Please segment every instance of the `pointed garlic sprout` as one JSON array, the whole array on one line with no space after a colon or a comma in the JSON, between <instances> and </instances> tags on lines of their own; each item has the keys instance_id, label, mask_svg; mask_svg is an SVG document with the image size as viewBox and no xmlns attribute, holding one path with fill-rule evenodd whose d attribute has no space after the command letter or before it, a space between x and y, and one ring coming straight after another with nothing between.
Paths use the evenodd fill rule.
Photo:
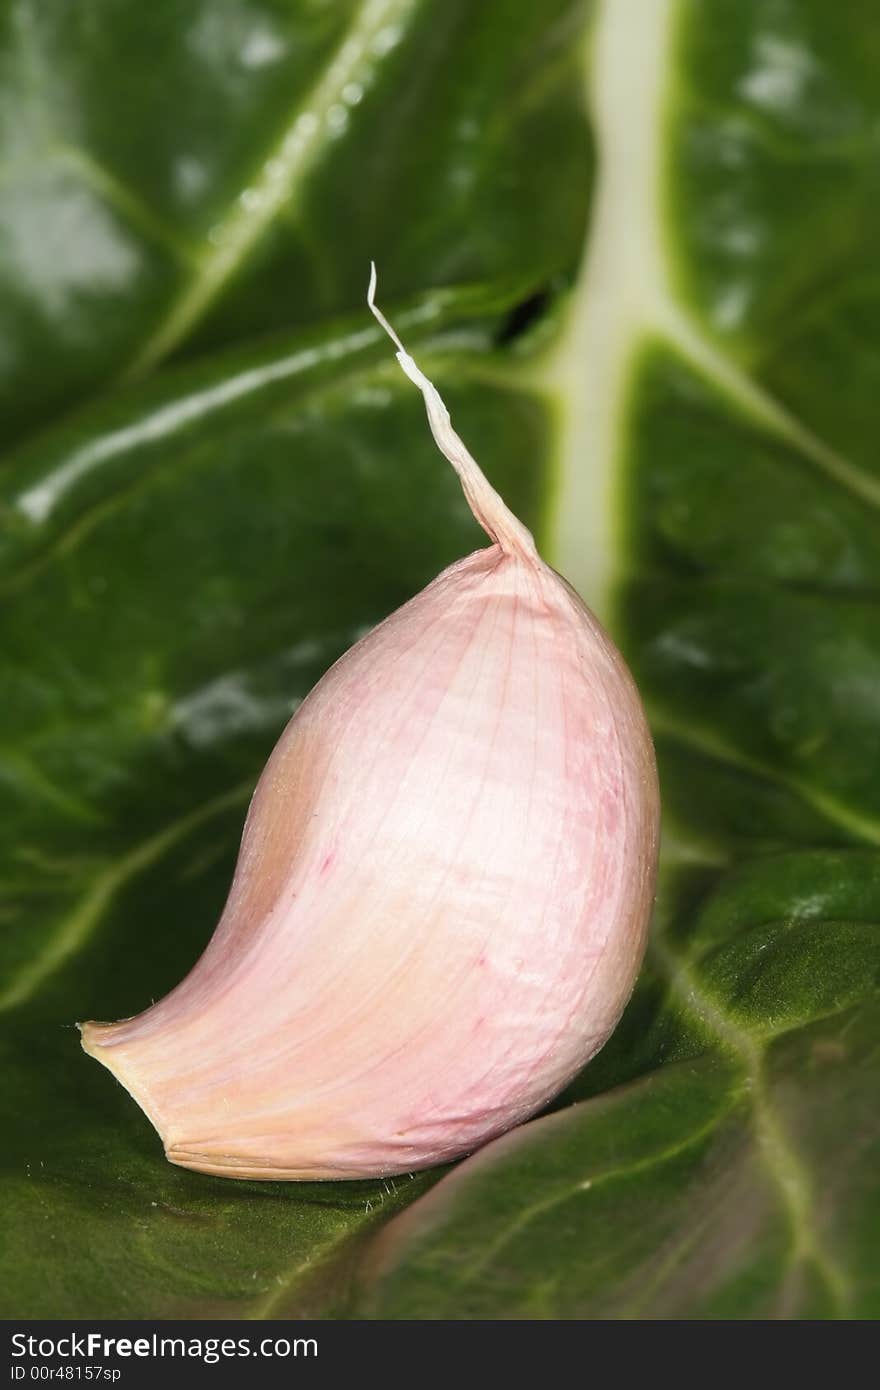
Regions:
<instances>
[{"instance_id":1,"label":"pointed garlic sprout","mask_svg":"<svg viewBox=\"0 0 880 1390\"><path fill-rule=\"evenodd\" d=\"M614 644L567 584L540 559L531 534L503 503L453 429L445 406L376 305L372 268L369 307L395 342L401 367L422 392L435 443L457 471L471 509L493 543L452 565L339 659L303 702L281 736L254 792L227 906L203 956L172 993L134 1019L82 1025L82 1046L115 1074L156 1125L172 1163L233 1177L308 1179L388 1175L454 1159L526 1118L548 1102L606 1041L627 1001L642 957L654 891L659 805L653 749L635 686Z\"/></svg>"}]
</instances>

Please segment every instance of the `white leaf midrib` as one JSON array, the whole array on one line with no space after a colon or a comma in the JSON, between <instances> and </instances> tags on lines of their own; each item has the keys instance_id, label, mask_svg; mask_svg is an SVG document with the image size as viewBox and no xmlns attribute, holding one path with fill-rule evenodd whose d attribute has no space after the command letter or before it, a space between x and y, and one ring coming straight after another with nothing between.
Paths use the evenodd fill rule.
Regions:
<instances>
[{"instance_id":1,"label":"white leaf midrib","mask_svg":"<svg viewBox=\"0 0 880 1390\"><path fill-rule=\"evenodd\" d=\"M621 531L620 478L629 390L641 350L650 340L666 343L747 417L785 443L865 504L880 508L880 483L820 439L758 383L712 339L695 313L682 302L665 243L664 187L667 103L681 0L600 0L585 57L585 98L597 139L598 167L585 259L563 329L532 378L558 402L561 466L552 536L555 563L600 617L608 619L612 589L627 551Z\"/></svg>"},{"instance_id":2,"label":"white leaf midrib","mask_svg":"<svg viewBox=\"0 0 880 1390\"><path fill-rule=\"evenodd\" d=\"M560 568L600 616L606 616L617 548L613 522L614 483L627 385L635 351L649 323L663 315L666 278L659 235L658 197L660 146L657 131L662 116L675 0L602 0L586 54L586 98L598 148L598 170L585 260L563 332L542 365L545 384L561 402L561 455L563 464L555 525L555 553Z\"/></svg>"},{"instance_id":3,"label":"white leaf midrib","mask_svg":"<svg viewBox=\"0 0 880 1390\"><path fill-rule=\"evenodd\" d=\"M629 388L641 347L653 337L671 346L743 411L871 505L880 505L880 486L820 441L720 350L678 297L664 240L663 189L666 113L681 0L600 0L585 57L585 92L598 146L598 174L584 264L563 331L538 369L538 380L560 402L561 481L556 500L554 561L600 617L608 617L612 589L627 548L619 531L619 494ZM663 956L672 989L744 1063L751 1085L752 1114L758 1147L790 1227L793 1263L813 1263L821 1272L838 1307L847 1306L846 1276L826 1249L814 1222L813 1179L773 1110L757 1044L706 998L685 963Z\"/></svg>"}]
</instances>

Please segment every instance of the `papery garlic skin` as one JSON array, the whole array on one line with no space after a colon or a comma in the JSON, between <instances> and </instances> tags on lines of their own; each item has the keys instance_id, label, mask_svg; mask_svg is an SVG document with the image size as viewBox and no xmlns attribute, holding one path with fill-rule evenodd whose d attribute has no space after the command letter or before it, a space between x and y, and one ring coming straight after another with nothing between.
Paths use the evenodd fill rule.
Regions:
<instances>
[{"instance_id":1,"label":"papery garlic skin","mask_svg":"<svg viewBox=\"0 0 880 1390\"><path fill-rule=\"evenodd\" d=\"M401 348L400 361L425 392L434 435L460 472L471 506L496 543L454 564L341 658L304 701L280 738L254 793L228 903L213 938L191 973L164 999L133 1020L82 1026L83 1047L112 1070L152 1119L174 1163L227 1176L273 1179L357 1178L411 1171L455 1158L528 1117L550 1100L606 1041L629 997L643 954L655 883L659 804L653 749L637 692L619 652L575 594L538 556L530 535L492 490L449 426L442 403Z\"/></svg>"}]
</instances>

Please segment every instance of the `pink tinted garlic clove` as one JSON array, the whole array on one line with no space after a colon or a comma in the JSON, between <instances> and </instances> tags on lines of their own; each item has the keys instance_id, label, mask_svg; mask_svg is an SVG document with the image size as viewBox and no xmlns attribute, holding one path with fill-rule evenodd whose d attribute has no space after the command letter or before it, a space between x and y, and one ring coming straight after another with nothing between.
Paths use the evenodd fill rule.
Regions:
<instances>
[{"instance_id":1,"label":"pink tinted garlic clove","mask_svg":"<svg viewBox=\"0 0 880 1390\"><path fill-rule=\"evenodd\" d=\"M531 1116L561 1090L606 1041L624 1008L643 956L656 876L659 800L652 744L634 682L610 638L568 585L538 556L532 536L496 494L452 428L443 402L374 305L375 271L368 303L397 344L399 364L423 392L433 436L460 476L468 503L494 543L452 565L339 659L306 698L280 737L254 792L227 907L200 961L170 994L134 1019L82 1025L83 1048L110 1069L150 1117L173 1163L231 1177L277 1179L359 1178L410 1171L456 1158Z\"/></svg>"}]
</instances>

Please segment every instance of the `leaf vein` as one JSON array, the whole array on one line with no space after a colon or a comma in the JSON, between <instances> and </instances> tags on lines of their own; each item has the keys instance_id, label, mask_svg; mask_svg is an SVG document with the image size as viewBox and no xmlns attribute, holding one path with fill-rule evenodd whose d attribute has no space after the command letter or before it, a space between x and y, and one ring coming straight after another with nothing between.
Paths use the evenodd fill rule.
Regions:
<instances>
[{"instance_id":1,"label":"leaf vein","mask_svg":"<svg viewBox=\"0 0 880 1390\"><path fill-rule=\"evenodd\" d=\"M305 174L328 145L330 112L345 102L345 90L354 83L363 91L373 82L384 51L382 35L395 42L406 20L418 10L419 0L370 0L356 9L355 18L322 75L303 100L297 103L280 135L234 203L213 228L210 237L211 248L194 277L141 348L125 373L127 379L143 375L174 351L198 323L285 208Z\"/></svg>"},{"instance_id":2,"label":"leaf vein","mask_svg":"<svg viewBox=\"0 0 880 1390\"><path fill-rule=\"evenodd\" d=\"M852 1301L848 1277L832 1254L825 1247L814 1220L815 1205L811 1175L775 1113L768 1092L762 1045L724 1011L715 999L706 993L690 966L665 943L655 938L652 944L652 955L681 1006L717 1037L724 1047L740 1058L748 1079L748 1094L759 1155L776 1187L789 1225L791 1240L790 1258L792 1265L810 1263L822 1279L839 1314L845 1315Z\"/></svg>"},{"instance_id":3,"label":"leaf vein","mask_svg":"<svg viewBox=\"0 0 880 1390\"><path fill-rule=\"evenodd\" d=\"M253 781L247 781L210 800L202 806L171 824L133 849L119 861L100 872L79 902L60 922L38 954L16 973L0 995L0 1012L6 1012L29 1001L46 980L58 970L95 932L116 895L128 882L160 859L195 829L230 808L243 802L253 790Z\"/></svg>"}]
</instances>

